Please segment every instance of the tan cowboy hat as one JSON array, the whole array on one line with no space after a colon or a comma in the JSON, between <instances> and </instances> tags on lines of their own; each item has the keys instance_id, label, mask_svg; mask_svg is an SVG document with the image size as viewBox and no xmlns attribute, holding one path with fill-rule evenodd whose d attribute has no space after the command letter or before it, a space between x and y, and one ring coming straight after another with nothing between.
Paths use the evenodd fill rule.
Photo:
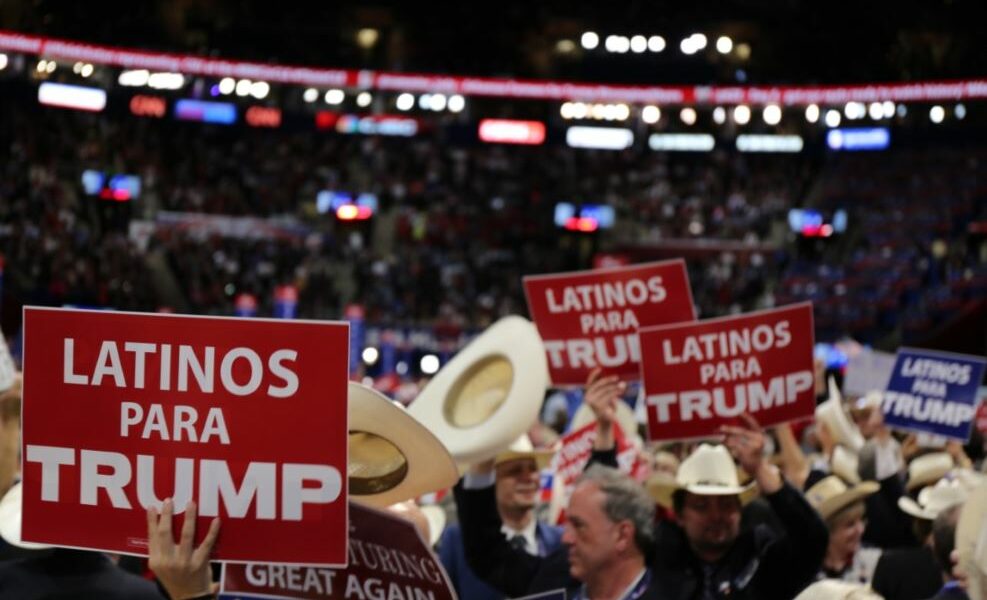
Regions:
<instances>
[{"instance_id":1,"label":"tan cowboy hat","mask_svg":"<svg viewBox=\"0 0 987 600\"><path fill-rule=\"evenodd\" d=\"M22 483L17 481L0 500L0 535L7 543L20 548L30 550L42 550L52 548L52 546L22 541L21 537L22 515Z\"/></svg>"},{"instance_id":2,"label":"tan cowboy hat","mask_svg":"<svg viewBox=\"0 0 987 600\"><path fill-rule=\"evenodd\" d=\"M434 547L438 542L445 528L447 522L447 518L445 510L439 506L435 505L425 505L420 507L428 522L429 526L429 546Z\"/></svg>"},{"instance_id":3,"label":"tan cowboy hat","mask_svg":"<svg viewBox=\"0 0 987 600\"><path fill-rule=\"evenodd\" d=\"M549 380L547 362L542 341L534 325L523 317L509 316L496 322L464 348L436 374L409 408L409 412L441 441L460 465L471 465L494 457L508 447L536 421Z\"/></svg>"},{"instance_id":4,"label":"tan cowboy hat","mask_svg":"<svg viewBox=\"0 0 987 600\"><path fill-rule=\"evenodd\" d=\"M875 593L867 586L862 584L833 579L824 579L807 586L794 600L883 600L883 597Z\"/></svg>"},{"instance_id":5,"label":"tan cowboy hat","mask_svg":"<svg viewBox=\"0 0 987 600\"><path fill-rule=\"evenodd\" d=\"M935 485L923 488L919 493L917 502L908 496L899 497L898 505L901 510L914 517L927 520L933 520L943 511L965 501L969 494L969 490L957 479L944 479L939 480Z\"/></svg>"},{"instance_id":6,"label":"tan cowboy hat","mask_svg":"<svg viewBox=\"0 0 987 600\"><path fill-rule=\"evenodd\" d=\"M459 477L458 469L448 451L432 433L418 422L402 407L373 389L350 381L348 389L349 411L349 449L348 478L350 499L371 506L382 508L431 492L455 485Z\"/></svg>"},{"instance_id":7,"label":"tan cowboy hat","mask_svg":"<svg viewBox=\"0 0 987 600\"><path fill-rule=\"evenodd\" d=\"M746 504L756 496L757 491L755 483L740 485L737 468L728 450L722 445L701 444L693 453L682 462L674 479L662 474L652 476L645 484L648 491L659 504L668 508L673 508L673 496L676 491L683 490L699 495L739 495L742 504Z\"/></svg>"},{"instance_id":8,"label":"tan cowboy hat","mask_svg":"<svg viewBox=\"0 0 987 600\"><path fill-rule=\"evenodd\" d=\"M871 481L865 481L850 488L839 477L831 475L822 479L806 491L805 496L809 503L819 514L825 520L838 512L842 509L878 491L880 487L878 483Z\"/></svg>"},{"instance_id":9,"label":"tan cowboy hat","mask_svg":"<svg viewBox=\"0 0 987 600\"><path fill-rule=\"evenodd\" d=\"M920 456L912 460L908 465L908 476L906 489L910 492L935 483L955 467L952 456L946 452L932 452Z\"/></svg>"},{"instance_id":10,"label":"tan cowboy hat","mask_svg":"<svg viewBox=\"0 0 987 600\"><path fill-rule=\"evenodd\" d=\"M838 444L834 449L831 460L831 472L850 484L859 484L861 480L858 470L859 463L859 459L858 455Z\"/></svg>"},{"instance_id":11,"label":"tan cowboy hat","mask_svg":"<svg viewBox=\"0 0 987 600\"><path fill-rule=\"evenodd\" d=\"M856 453L863 447L865 441L859 429L849 416L843 404L842 396L834 380L831 376L828 382L829 398L817 406L815 410L815 417L817 421L826 425L835 442L844 446Z\"/></svg>"},{"instance_id":12,"label":"tan cowboy hat","mask_svg":"<svg viewBox=\"0 0 987 600\"><path fill-rule=\"evenodd\" d=\"M500 453L496 456L494 461L496 465L514 460L523 459L534 459L538 470L542 470L548 467L556 453L554 450L544 450L546 449L535 450L528 436L522 435L512 443L508 449Z\"/></svg>"},{"instance_id":13,"label":"tan cowboy hat","mask_svg":"<svg viewBox=\"0 0 987 600\"><path fill-rule=\"evenodd\" d=\"M13 387L18 374L9 351L4 333L0 329L0 392L7 391Z\"/></svg>"},{"instance_id":14,"label":"tan cowboy hat","mask_svg":"<svg viewBox=\"0 0 987 600\"><path fill-rule=\"evenodd\" d=\"M627 403L619 399L616 403L616 411L615 420L619 425L627 440L640 448L643 444L638 433L638 423L633 411ZM573 417L570 427L570 431L575 431L587 425L596 421L595 415L590 407L585 402L580 405Z\"/></svg>"}]
</instances>

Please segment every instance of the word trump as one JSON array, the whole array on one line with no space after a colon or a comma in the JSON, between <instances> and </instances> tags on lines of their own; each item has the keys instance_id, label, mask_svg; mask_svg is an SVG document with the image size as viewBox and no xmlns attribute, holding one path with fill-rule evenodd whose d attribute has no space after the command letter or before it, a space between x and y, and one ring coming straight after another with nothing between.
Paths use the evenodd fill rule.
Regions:
<instances>
[{"instance_id":1,"label":"word trump","mask_svg":"<svg viewBox=\"0 0 987 600\"><path fill-rule=\"evenodd\" d=\"M910 394L891 391L885 391L883 395L883 402L882 409L885 415L901 416L918 421L955 427L972 420L975 413L975 407L961 402L953 402L938 398L931 398Z\"/></svg>"},{"instance_id":2,"label":"word trump","mask_svg":"<svg viewBox=\"0 0 987 600\"><path fill-rule=\"evenodd\" d=\"M63 383L71 385L101 386L106 378L118 388L144 389L148 379L147 367L148 357L156 357L158 366L154 386L161 391L170 391L175 379L175 389L180 392L189 392L191 379L202 393L214 394L217 375L216 347L206 346L200 349L182 343L175 348L170 344L159 344L126 341L122 345L122 350L116 341L107 340L102 342L98 356L90 369L81 373L76 372L75 338L64 338L63 353ZM256 393L261 387L266 371L280 381L280 385L269 384L265 391L268 396L279 398L291 397L297 392L299 385L298 375L284 363L296 362L298 354L295 350L279 349L268 355L266 365L255 350L245 347L236 347L225 352L218 362L218 378L224 390L235 396L246 396ZM248 376L239 381L233 376L236 365L245 365ZM129 363L124 369L124 355ZM133 374L129 382L126 373Z\"/></svg>"},{"instance_id":3,"label":"word trump","mask_svg":"<svg viewBox=\"0 0 987 600\"><path fill-rule=\"evenodd\" d=\"M721 387L648 395L645 400L649 406L655 406L659 423L667 423L672 421L671 411L673 406L678 408L676 420L685 422L697 419L707 420L714 417L733 418L745 412L755 413L764 410L794 403L800 394L814 387L814 374L810 371L800 371L769 379L766 387L758 380L732 385L732 394L728 397L727 388Z\"/></svg>"},{"instance_id":4,"label":"word trump","mask_svg":"<svg viewBox=\"0 0 987 600\"><path fill-rule=\"evenodd\" d=\"M220 504L225 515L232 518L245 518L254 504L254 518L264 520L301 521L304 504L329 504L340 498L343 484L339 470L327 465L286 463L281 465L271 462L249 462L238 489L226 461L220 460L176 458L174 462L174 501L176 512L182 512L192 497L196 486L200 517L220 516ZM26 462L41 464L41 500L45 502L64 503L73 499L64 497L60 475L65 470L77 467L79 484L78 504L96 506L104 494L114 509L132 509L134 492L140 507L160 506L161 500L155 495L155 456L138 454L133 464L129 456L121 453L29 444L26 449ZM280 496L280 516L278 510L278 496Z\"/></svg>"}]
</instances>

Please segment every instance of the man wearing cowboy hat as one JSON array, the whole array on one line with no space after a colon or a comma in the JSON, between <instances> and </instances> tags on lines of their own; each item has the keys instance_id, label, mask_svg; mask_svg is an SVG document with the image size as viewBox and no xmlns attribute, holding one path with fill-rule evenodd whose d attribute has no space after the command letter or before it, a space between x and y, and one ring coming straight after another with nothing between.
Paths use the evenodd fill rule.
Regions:
<instances>
[{"instance_id":1,"label":"man wearing cowboy hat","mask_svg":"<svg viewBox=\"0 0 987 600\"><path fill-rule=\"evenodd\" d=\"M743 427L723 426L724 441L722 445L701 444L681 465L675 479L654 478L648 482L648 488L659 504L674 510L674 521L661 522L656 535L655 578L664 597L674 600L737 598L765 600L792 598L813 579L821 563L828 536L824 525L802 495L782 478L779 471L764 458L765 435L753 418L745 414ZM778 529L763 525L740 531L741 508L759 492L765 498L777 519ZM753 483L740 485L732 454L744 471L753 476Z\"/></svg>"},{"instance_id":2,"label":"man wearing cowboy hat","mask_svg":"<svg viewBox=\"0 0 987 600\"><path fill-rule=\"evenodd\" d=\"M534 450L526 435L521 437L506 451L499 454L494 461L494 488L497 512L502 523L500 530L513 547L535 556L546 556L561 546L562 528L545 524L535 518L534 511L540 491L540 471L548 465L554 452ZM439 556L459 597L472 600L499 600L505 596L476 576L466 561L462 531L457 523L446 528L439 543Z\"/></svg>"}]
</instances>

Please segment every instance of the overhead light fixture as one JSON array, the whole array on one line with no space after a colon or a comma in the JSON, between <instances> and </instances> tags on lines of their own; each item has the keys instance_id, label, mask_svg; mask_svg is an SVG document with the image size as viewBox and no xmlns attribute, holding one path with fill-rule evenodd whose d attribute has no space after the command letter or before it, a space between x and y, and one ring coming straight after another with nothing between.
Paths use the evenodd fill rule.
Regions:
<instances>
[{"instance_id":1,"label":"overhead light fixture","mask_svg":"<svg viewBox=\"0 0 987 600\"><path fill-rule=\"evenodd\" d=\"M599 43L599 37L597 33L590 31L588 31L583 33L580 40L582 47L587 50L592 50L598 47Z\"/></svg>"}]
</instances>

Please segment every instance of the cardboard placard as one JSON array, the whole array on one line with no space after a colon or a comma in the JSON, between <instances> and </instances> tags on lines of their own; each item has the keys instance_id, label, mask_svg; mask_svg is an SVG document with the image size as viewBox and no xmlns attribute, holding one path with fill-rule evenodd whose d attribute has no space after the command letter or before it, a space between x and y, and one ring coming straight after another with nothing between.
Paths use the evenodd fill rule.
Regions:
<instances>
[{"instance_id":1,"label":"cardboard placard","mask_svg":"<svg viewBox=\"0 0 987 600\"><path fill-rule=\"evenodd\" d=\"M885 390L895 363L895 354L870 350L864 350L854 356L850 357L847 364L843 387L844 393L850 396L863 396L870 392Z\"/></svg>"},{"instance_id":2,"label":"cardboard placard","mask_svg":"<svg viewBox=\"0 0 987 600\"><path fill-rule=\"evenodd\" d=\"M220 516L223 528L214 552L214 559L340 565L346 562L348 413L347 406L348 326L344 323L264 320L32 308L24 308L23 473L23 540L41 543L138 555L147 555L146 508L172 497L177 514L173 530L180 531L185 506L192 499L198 504L197 538L204 536L212 517Z\"/></svg>"},{"instance_id":3,"label":"cardboard placard","mask_svg":"<svg viewBox=\"0 0 987 600\"><path fill-rule=\"evenodd\" d=\"M278 564L224 564L221 586L224 597L324 599L358 599L387 598L445 600L456 600L456 595L440 562L412 524L402 518L355 503L350 503L349 567L339 569L294 566Z\"/></svg>"},{"instance_id":4,"label":"cardboard placard","mask_svg":"<svg viewBox=\"0 0 987 600\"><path fill-rule=\"evenodd\" d=\"M644 384L649 436L650 440L688 439L718 435L720 425L737 423L740 413L749 412L763 427L811 416L815 407L813 351L813 320L811 303L802 303L781 308L690 323L644 328L640 331L642 354L642 376Z\"/></svg>"},{"instance_id":5,"label":"cardboard placard","mask_svg":"<svg viewBox=\"0 0 987 600\"><path fill-rule=\"evenodd\" d=\"M553 385L583 385L592 369L600 366L607 375L619 375L622 379L631 380L639 378L640 348L636 332L639 327L696 320L685 262L681 259L598 270L531 276L524 277L523 282L530 314L544 342Z\"/></svg>"},{"instance_id":6,"label":"cardboard placard","mask_svg":"<svg viewBox=\"0 0 987 600\"><path fill-rule=\"evenodd\" d=\"M982 380L987 360L982 357L902 347L898 352L895 364L883 398L884 422L893 428L935 434L962 441L969 439L977 407L979 386Z\"/></svg>"},{"instance_id":7,"label":"cardboard placard","mask_svg":"<svg viewBox=\"0 0 987 600\"><path fill-rule=\"evenodd\" d=\"M561 438L559 450L553 458L551 472L559 481L555 492L561 491L562 496L559 500L562 507L567 506L576 482L585 469L592 453L596 434L596 422L593 421ZM619 470L633 477L639 475L644 466L639 458L637 449L627 438L619 424L614 421L614 434ZM564 508L559 514L556 522L560 523L564 515Z\"/></svg>"}]
</instances>

